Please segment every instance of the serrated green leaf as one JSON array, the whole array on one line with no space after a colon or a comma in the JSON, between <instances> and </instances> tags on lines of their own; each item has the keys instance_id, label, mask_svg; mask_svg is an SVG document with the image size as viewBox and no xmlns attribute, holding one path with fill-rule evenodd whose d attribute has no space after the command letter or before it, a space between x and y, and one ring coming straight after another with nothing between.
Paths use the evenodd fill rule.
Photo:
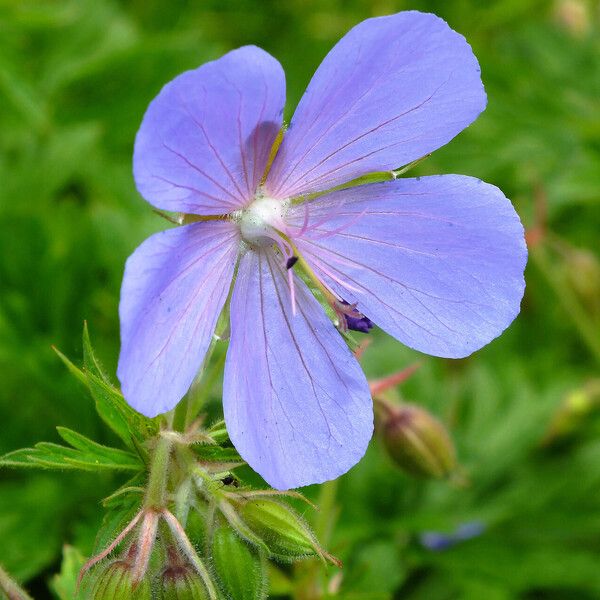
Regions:
<instances>
[{"instance_id":1,"label":"serrated green leaf","mask_svg":"<svg viewBox=\"0 0 600 600\"><path fill-rule=\"evenodd\" d=\"M39 468L39 465L31 461L30 458L30 454L36 450L32 448L23 448L8 453L1 457L0 458L0 467L21 468Z\"/></svg>"},{"instance_id":2,"label":"serrated green leaf","mask_svg":"<svg viewBox=\"0 0 600 600\"><path fill-rule=\"evenodd\" d=\"M69 371L71 373L87 388L89 389L89 385L85 373L79 368L59 350L54 346L51 347L65 365Z\"/></svg>"},{"instance_id":3,"label":"serrated green leaf","mask_svg":"<svg viewBox=\"0 0 600 600\"><path fill-rule=\"evenodd\" d=\"M138 456L123 450L102 445L74 431L60 426L56 428L61 437L74 448L88 455L94 455L113 462L115 464L121 464L126 468L131 468L136 467L141 470L145 465Z\"/></svg>"},{"instance_id":4,"label":"serrated green leaf","mask_svg":"<svg viewBox=\"0 0 600 600\"><path fill-rule=\"evenodd\" d=\"M104 371L101 364L96 356L91 343L87 321L84 321L83 334L82 338L83 344L83 349L84 367L86 371L98 377L107 384L111 385L110 379Z\"/></svg>"},{"instance_id":5,"label":"serrated green leaf","mask_svg":"<svg viewBox=\"0 0 600 600\"><path fill-rule=\"evenodd\" d=\"M105 422L123 441L128 447L139 453L141 445L148 438L156 434L158 430L156 421L143 416L128 405L120 391L97 375L89 371L86 371L87 378L92 396L95 400L98 413Z\"/></svg>"},{"instance_id":6,"label":"serrated green leaf","mask_svg":"<svg viewBox=\"0 0 600 600\"><path fill-rule=\"evenodd\" d=\"M33 448L26 448L11 452L0 458L0 466L11 467L34 467L52 469L76 469L88 471L105 470L118 470L139 471L143 469L143 463L133 454L117 449L102 446L67 429L69 433L62 437L76 441L82 448L71 448L48 442L40 442ZM66 433L63 428L61 434Z\"/></svg>"},{"instance_id":7,"label":"serrated green leaf","mask_svg":"<svg viewBox=\"0 0 600 600\"><path fill-rule=\"evenodd\" d=\"M114 386L105 372L93 349L89 335L87 322L84 322L83 339L84 369L88 386L96 404L96 409L103 420L122 440L131 449L145 457L145 452L142 448L142 444L148 437L152 437L158 430L156 421L143 416L128 405L120 391Z\"/></svg>"},{"instance_id":8,"label":"serrated green leaf","mask_svg":"<svg viewBox=\"0 0 600 600\"><path fill-rule=\"evenodd\" d=\"M84 359L84 370L80 369L54 346L53 349L70 372L82 383L88 388L95 402L97 412L103 420L129 448L145 458L146 453L142 446L145 439L155 434L157 430L157 426L155 422L138 413L127 404L119 390L113 386L94 353L92 348L86 323L84 327L83 337Z\"/></svg>"}]
</instances>

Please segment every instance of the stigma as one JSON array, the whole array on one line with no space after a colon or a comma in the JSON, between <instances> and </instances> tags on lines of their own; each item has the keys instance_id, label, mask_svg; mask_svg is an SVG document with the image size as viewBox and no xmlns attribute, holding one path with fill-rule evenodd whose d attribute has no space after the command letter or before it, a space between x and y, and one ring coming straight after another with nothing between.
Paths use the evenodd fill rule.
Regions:
<instances>
[{"instance_id":1,"label":"stigma","mask_svg":"<svg viewBox=\"0 0 600 600\"><path fill-rule=\"evenodd\" d=\"M249 205L238 213L235 217L239 224L242 238L251 245L261 247L271 245L278 240L278 233L287 229L285 222L285 216L289 208L290 204L289 200L285 200L277 199L265 196L257 195L256 199Z\"/></svg>"}]
</instances>

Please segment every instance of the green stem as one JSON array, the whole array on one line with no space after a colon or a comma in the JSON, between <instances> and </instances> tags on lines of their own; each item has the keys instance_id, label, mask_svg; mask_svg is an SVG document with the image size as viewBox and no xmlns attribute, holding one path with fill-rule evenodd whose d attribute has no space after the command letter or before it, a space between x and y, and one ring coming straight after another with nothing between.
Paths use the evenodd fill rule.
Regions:
<instances>
[{"instance_id":1,"label":"green stem","mask_svg":"<svg viewBox=\"0 0 600 600\"><path fill-rule=\"evenodd\" d=\"M201 379L195 387L194 385L188 394L189 398L186 407L185 425L188 426L196 419L214 384L222 371L223 365L225 361L225 353L223 352L217 359L213 365L203 373ZM213 339L204 364L208 365L217 344L219 340Z\"/></svg>"},{"instance_id":2,"label":"green stem","mask_svg":"<svg viewBox=\"0 0 600 600\"><path fill-rule=\"evenodd\" d=\"M578 331L582 339L596 359L600 362L600 339L594 326L572 290L562 279L557 270L550 265L544 248L540 247L530 251L531 259L545 278L552 289L555 293L558 300Z\"/></svg>"},{"instance_id":3,"label":"green stem","mask_svg":"<svg viewBox=\"0 0 600 600\"><path fill-rule=\"evenodd\" d=\"M186 418L190 401L189 398L189 392L176 406L173 411L172 426L172 430L181 432L185 431L186 425Z\"/></svg>"},{"instance_id":4,"label":"green stem","mask_svg":"<svg viewBox=\"0 0 600 600\"><path fill-rule=\"evenodd\" d=\"M167 497L166 493L168 472L170 464L170 458L173 441L166 437L159 436L158 441L153 453L151 462L148 485L146 491L145 508L161 509L165 508Z\"/></svg>"},{"instance_id":5,"label":"green stem","mask_svg":"<svg viewBox=\"0 0 600 600\"><path fill-rule=\"evenodd\" d=\"M315 532L320 545L327 546L329 543L338 514L338 510L336 502L338 487L338 480L330 480L321 485L319 497L317 503L319 507L315 525Z\"/></svg>"},{"instance_id":6,"label":"green stem","mask_svg":"<svg viewBox=\"0 0 600 600\"><path fill-rule=\"evenodd\" d=\"M297 600L317 600L326 596L326 577L321 561L315 559L296 565L293 598ZM315 533L318 543L323 547L327 547L329 543L338 512L336 501L338 486L338 480L326 481L320 488L320 492L317 502L319 509L315 521Z\"/></svg>"},{"instance_id":7,"label":"green stem","mask_svg":"<svg viewBox=\"0 0 600 600\"><path fill-rule=\"evenodd\" d=\"M0 565L0 592L4 592L9 600L33 600L22 588L20 588L17 584Z\"/></svg>"}]
</instances>

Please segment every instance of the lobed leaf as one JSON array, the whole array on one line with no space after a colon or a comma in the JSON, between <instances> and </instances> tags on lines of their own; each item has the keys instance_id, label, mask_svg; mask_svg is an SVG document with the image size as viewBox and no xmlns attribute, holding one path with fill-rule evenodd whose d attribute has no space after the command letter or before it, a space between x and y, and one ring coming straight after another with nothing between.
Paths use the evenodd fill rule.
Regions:
<instances>
[{"instance_id":1,"label":"lobed leaf","mask_svg":"<svg viewBox=\"0 0 600 600\"><path fill-rule=\"evenodd\" d=\"M129 406L121 393L111 382L108 376L103 369L92 347L86 321L83 331L83 345L84 365L82 370L54 346L53 349L70 372L82 383L88 388L95 402L97 412L102 419L124 443L127 447L134 451L144 459L148 456L143 446L146 439L155 435L158 430L157 422L142 415ZM11 460L22 460L12 456Z\"/></svg>"},{"instance_id":2,"label":"lobed leaf","mask_svg":"<svg viewBox=\"0 0 600 600\"><path fill-rule=\"evenodd\" d=\"M129 452L101 445L80 434L66 428L58 427L58 432L64 440L71 444L72 448L48 442L39 442L35 447L20 449L9 453L0 458L0 467L61 469L91 471L104 470L142 471L144 467L143 462L135 455Z\"/></svg>"}]
</instances>

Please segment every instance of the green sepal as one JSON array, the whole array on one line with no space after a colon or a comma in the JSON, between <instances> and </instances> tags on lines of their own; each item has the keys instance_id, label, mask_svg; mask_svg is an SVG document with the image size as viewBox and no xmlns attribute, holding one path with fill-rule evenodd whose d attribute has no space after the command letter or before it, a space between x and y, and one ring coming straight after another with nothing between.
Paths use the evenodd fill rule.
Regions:
<instances>
[{"instance_id":1,"label":"green sepal","mask_svg":"<svg viewBox=\"0 0 600 600\"><path fill-rule=\"evenodd\" d=\"M105 508L114 509L125 507L129 507L133 505L139 504L145 491L145 485L147 482L147 475L145 472L135 473L135 475L110 495L102 500L102 504Z\"/></svg>"},{"instance_id":2,"label":"green sepal","mask_svg":"<svg viewBox=\"0 0 600 600\"><path fill-rule=\"evenodd\" d=\"M103 572L98 575L91 594L90 600L151 600L152 596L150 583L145 579L135 584L132 577L132 566L124 560L116 560L108 565Z\"/></svg>"},{"instance_id":3,"label":"green sepal","mask_svg":"<svg viewBox=\"0 0 600 600\"><path fill-rule=\"evenodd\" d=\"M221 588L228 600L261 600L266 598L267 588L267 581L266 562L264 556L252 548L235 533L231 527L223 525L214 530L212 542L212 555L213 565Z\"/></svg>"},{"instance_id":4,"label":"green sepal","mask_svg":"<svg viewBox=\"0 0 600 600\"><path fill-rule=\"evenodd\" d=\"M92 554L97 554L104 550L118 535L133 518L140 509L140 499L128 496L129 502L123 502L119 508L108 510L104 515L101 526L97 533ZM126 544L125 540L122 544Z\"/></svg>"},{"instance_id":5,"label":"green sepal","mask_svg":"<svg viewBox=\"0 0 600 600\"><path fill-rule=\"evenodd\" d=\"M194 445L192 448L197 457L202 461L211 462L228 463L245 464L245 461L241 457L235 448L209 445Z\"/></svg>"},{"instance_id":6,"label":"green sepal","mask_svg":"<svg viewBox=\"0 0 600 600\"><path fill-rule=\"evenodd\" d=\"M161 577L157 597L160 600L207 600L209 597L202 579L196 571L189 567L175 566L165 569Z\"/></svg>"},{"instance_id":7,"label":"green sepal","mask_svg":"<svg viewBox=\"0 0 600 600\"><path fill-rule=\"evenodd\" d=\"M224 420L219 420L210 427L207 432L217 444L223 444L229 441L229 437Z\"/></svg>"},{"instance_id":8,"label":"green sepal","mask_svg":"<svg viewBox=\"0 0 600 600\"><path fill-rule=\"evenodd\" d=\"M241 536L247 541L255 546L259 550L270 556L271 552L269 547L261 537L255 533L251 527L243 521L238 511L233 505L226 501L221 501L219 504L219 509L231 527Z\"/></svg>"}]
</instances>

